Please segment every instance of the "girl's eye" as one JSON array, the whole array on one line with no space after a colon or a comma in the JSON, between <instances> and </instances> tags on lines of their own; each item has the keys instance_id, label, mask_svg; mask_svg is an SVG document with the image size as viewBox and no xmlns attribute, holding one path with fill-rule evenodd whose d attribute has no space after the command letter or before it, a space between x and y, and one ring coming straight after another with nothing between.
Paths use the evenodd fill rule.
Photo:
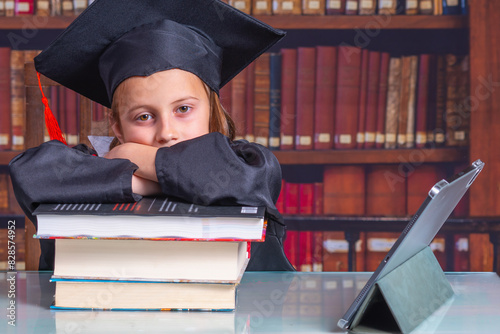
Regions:
<instances>
[{"instance_id":1,"label":"girl's eye","mask_svg":"<svg viewBox=\"0 0 500 334\"><path fill-rule=\"evenodd\" d=\"M147 114L142 114L144 115L140 115L137 119L140 121L147 121L151 119L151 115Z\"/></svg>"},{"instance_id":2,"label":"girl's eye","mask_svg":"<svg viewBox=\"0 0 500 334\"><path fill-rule=\"evenodd\" d=\"M184 113L188 112L191 108L192 107L186 106L182 106L177 109L179 113Z\"/></svg>"}]
</instances>

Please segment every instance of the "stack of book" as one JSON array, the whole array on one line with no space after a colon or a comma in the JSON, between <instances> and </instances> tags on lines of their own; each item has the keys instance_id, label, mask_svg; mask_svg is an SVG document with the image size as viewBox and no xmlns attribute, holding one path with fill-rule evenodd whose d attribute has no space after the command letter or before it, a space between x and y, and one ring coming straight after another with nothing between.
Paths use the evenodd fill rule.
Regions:
<instances>
[{"instance_id":1,"label":"stack of book","mask_svg":"<svg viewBox=\"0 0 500 334\"><path fill-rule=\"evenodd\" d=\"M114 204L41 204L34 213L38 220L37 238L55 239L55 261L52 281L56 283L55 302L52 308L77 309L162 310L175 309L218 310L234 310L236 303L236 288L248 264L248 241L264 241L266 226L263 207L232 207L202 206L175 201L165 198L145 198L138 202Z\"/></svg>"}]
</instances>

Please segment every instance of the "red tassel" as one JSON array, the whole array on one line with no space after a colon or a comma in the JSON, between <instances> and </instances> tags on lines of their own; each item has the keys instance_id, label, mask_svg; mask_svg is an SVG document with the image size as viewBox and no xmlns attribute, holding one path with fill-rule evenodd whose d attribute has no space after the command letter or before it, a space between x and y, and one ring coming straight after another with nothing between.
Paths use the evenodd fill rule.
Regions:
<instances>
[{"instance_id":1,"label":"red tassel","mask_svg":"<svg viewBox=\"0 0 500 334\"><path fill-rule=\"evenodd\" d=\"M43 91L40 79L40 73L37 72L38 82L39 86L42 96L42 102L45 107L44 111L45 119L45 123L51 140L58 140L66 145L68 145L63 135L58 123L51 110L49 105L48 100L45 96Z\"/></svg>"}]
</instances>

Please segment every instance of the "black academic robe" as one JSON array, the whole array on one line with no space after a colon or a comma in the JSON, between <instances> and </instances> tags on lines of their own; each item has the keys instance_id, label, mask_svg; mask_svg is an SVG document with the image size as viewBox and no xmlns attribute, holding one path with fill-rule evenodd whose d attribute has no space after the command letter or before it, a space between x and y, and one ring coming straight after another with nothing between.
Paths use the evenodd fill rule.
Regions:
<instances>
[{"instance_id":1,"label":"black academic robe","mask_svg":"<svg viewBox=\"0 0 500 334\"><path fill-rule=\"evenodd\" d=\"M283 239L286 232L282 217L275 206L281 187L281 171L278 161L270 151L262 146L244 141L231 141L220 133L215 132L190 140L179 143L171 147L160 148L157 153L155 164L159 183L164 194L190 202L203 205L238 205L265 206L268 223L265 242L261 243L253 242L251 248L251 258L247 270L294 270L283 252ZM93 151L83 144L70 148L58 141L50 141L16 156L10 163L10 173L17 200L27 216L36 226L36 218L31 214L39 203L67 202L71 203L120 202L132 202L142 198L132 192L131 179L137 166L127 159L107 159L95 156ZM40 240L41 247L40 270L53 270L54 252L54 240Z\"/></svg>"}]
</instances>

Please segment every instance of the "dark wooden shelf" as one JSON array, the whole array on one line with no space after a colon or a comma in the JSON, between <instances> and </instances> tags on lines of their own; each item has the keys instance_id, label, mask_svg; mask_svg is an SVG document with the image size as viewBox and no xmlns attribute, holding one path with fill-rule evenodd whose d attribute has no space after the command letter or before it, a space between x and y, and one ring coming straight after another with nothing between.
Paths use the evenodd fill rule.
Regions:
<instances>
[{"instance_id":1,"label":"dark wooden shelf","mask_svg":"<svg viewBox=\"0 0 500 334\"><path fill-rule=\"evenodd\" d=\"M403 15L387 16L383 15L365 16L361 15L317 16L313 16L299 15L295 16L283 15L277 15L265 16L261 15L256 18L276 28L285 29L365 29L375 31L381 29L456 29L468 27L468 17L461 15L453 16L417 15L413 16L409 15ZM74 20L76 16L25 16L23 17L4 17L0 18L0 29L64 29Z\"/></svg>"},{"instance_id":2,"label":"dark wooden shelf","mask_svg":"<svg viewBox=\"0 0 500 334\"><path fill-rule=\"evenodd\" d=\"M409 163L413 164L449 162L465 162L469 160L468 152L467 148L449 148L419 149L416 148L412 149L401 149L387 150L383 149L371 150L353 150L303 151L273 151L281 165L324 164L370 164Z\"/></svg>"}]
</instances>

